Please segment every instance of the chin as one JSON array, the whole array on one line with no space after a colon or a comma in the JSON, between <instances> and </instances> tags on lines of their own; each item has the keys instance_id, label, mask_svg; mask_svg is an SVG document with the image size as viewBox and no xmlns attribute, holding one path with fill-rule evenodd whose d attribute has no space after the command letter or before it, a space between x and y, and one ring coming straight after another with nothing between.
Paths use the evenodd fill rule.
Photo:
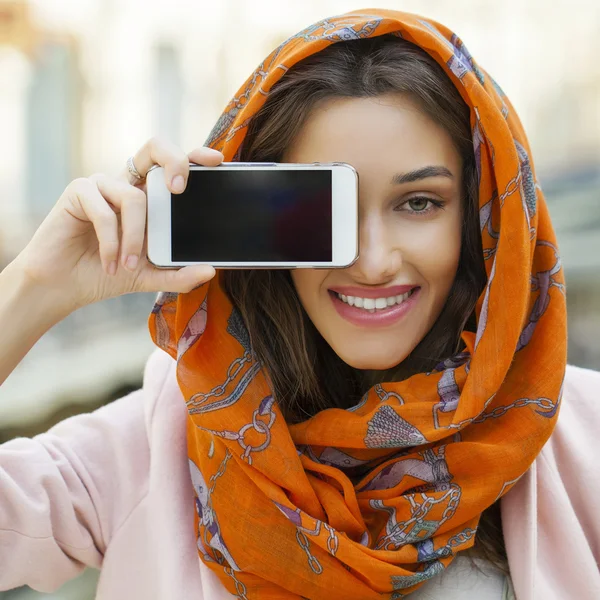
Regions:
<instances>
[{"instance_id":1,"label":"chin","mask_svg":"<svg viewBox=\"0 0 600 600\"><path fill-rule=\"evenodd\" d=\"M364 349L359 353L335 352L346 364L356 369L363 370L385 370L395 367L406 359L410 352L403 353L393 352L385 352L383 348L376 352L365 352Z\"/></svg>"}]
</instances>

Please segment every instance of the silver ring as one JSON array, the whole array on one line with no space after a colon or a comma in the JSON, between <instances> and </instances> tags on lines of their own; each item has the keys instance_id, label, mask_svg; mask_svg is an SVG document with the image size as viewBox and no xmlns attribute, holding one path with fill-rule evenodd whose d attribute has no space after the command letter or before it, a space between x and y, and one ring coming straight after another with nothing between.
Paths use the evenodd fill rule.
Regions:
<instances>
[{"instance_id":1,"label":"silver ring","mask_svg":"<svg viewBox=\"0 0 600 600\"><path fill-rule=\"evenodd\" d=\"M127 160L127 167L128 171L136 180L140 181L144 179L145 179L145 177L141 175L135 166L134 162L133 161L133 156L130 156Z\"/></svg>"}]
</instances>

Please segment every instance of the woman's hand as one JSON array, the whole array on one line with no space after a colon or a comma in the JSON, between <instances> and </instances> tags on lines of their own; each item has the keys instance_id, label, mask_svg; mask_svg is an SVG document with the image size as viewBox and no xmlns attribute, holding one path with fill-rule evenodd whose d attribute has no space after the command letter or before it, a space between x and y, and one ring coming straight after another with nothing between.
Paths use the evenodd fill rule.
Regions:
<instances>
[{"instance_id":1,"label":"woman's hand","mask_svg":"<svg viewBox=\"0 0 600 600\"><path fill-rule=\"evenodd\" d=\"M24 276L41 289L53 292L48 296L64 300L63 310L67 313L97 301L133 292L154 292L163 291L186 292L211 279L215 272L211 266L191 266L178 269L157 269L146 260L146 228L147 200L144 180L138 181L125 168L119 177L113 178L100 174L74 180L67 187L28 245L14 261L22 271ZM186 186L190 162L208 166L216 166L224 160L220 152L207 148L198 148L188 155L170 143L154 138L146 143L133 158L134 165L143 178L154 163L164 167L167 186L172 193L181 193Z\"/></svg>"}]
</instances>

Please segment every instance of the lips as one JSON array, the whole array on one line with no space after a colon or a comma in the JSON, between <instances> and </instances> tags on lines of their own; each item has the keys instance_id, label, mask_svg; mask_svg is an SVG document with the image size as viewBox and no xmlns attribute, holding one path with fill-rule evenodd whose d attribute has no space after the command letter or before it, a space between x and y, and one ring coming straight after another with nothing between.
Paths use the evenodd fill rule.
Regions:
<instances>
[{"instance_id":1,"label":"lips","mask_svg":"<svg viewBox=\"0 0 600 600\"><path fill-rule=\"evenodd\" d=\"M329 289L331 291L346 296L350 296L375 299L395 296L404 294L419 286L415 284L409 284L407 285L401 285L377 288L366 288L355 286L337 286Z\"/></svg>"},{"instance_id":2,"label":"lips","mask_svg":"<svg viewBox=\"0 0 600 600\"><path fill-rule=\"evenodd\" d=\"M395 286L386 288L368 289L353 287L342 287L329 290L329 295L338 314L347 321L354 325L362 327L377 327L390 326L404 317L418 301L420 297L421 288L417 286ZM342 292L355 292L356 296L346 294Z\"/></svg>"}]
</instances>

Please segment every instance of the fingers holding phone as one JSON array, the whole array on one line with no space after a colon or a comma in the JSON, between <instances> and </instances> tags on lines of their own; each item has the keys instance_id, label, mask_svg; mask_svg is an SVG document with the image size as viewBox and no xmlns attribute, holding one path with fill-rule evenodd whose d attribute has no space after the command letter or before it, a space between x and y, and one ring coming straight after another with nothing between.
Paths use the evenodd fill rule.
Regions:
<instances>
[{"instance_id":1,"label":"fingers holding phone","mask_svg":"<svg viewBox=\"0 0 600 600\"><path fill-rule=\"evenodd\" d=\"M60 297L68 312L87 304L111 297L139 291L188 291L214 276L213 267L197 265L177 270L163 270L155 268L146 258L147 197L144 177L153 164L159 164L164 171L165 185L174 194L185 188L189 170L189 156L168 142L153 137L133 156L133 165L140 177L135 176L126 167L118 178L100 174L75 180L69 184L30 242L14 262L16 267L23 270L24 275L38 286L53 291L52 297ZM195 160L204 160L207 166L218 164L223 158L221 154L209 149L197 149L193 153Z\"/></svg>"},{"instance_id":2,"label":"fingers holding phone","mask_svg":"<svg viewBox=\"0 0 600 600\"><path fill-rule=\"evenodd\" d=\"M183 192L187 184L190 160L205 166L216 166L222 162L223 156L220 152L207 148L197 148L187 155L173 143L154 137L147 141L134 156L130 158L121 174L121 179L138 188L144 192L143 203L130 202L127 206L127 211L122 211L122 230L121 261L123 268L135 271L139 261L146 249L145 240L147 207L146 190L146 176L152 167L159 166L164 170L164 182L171 193L176 194Z\"/></svg>"},{"instance_id":3,"label":"fingers holding phone","mask_svg":"<svg viewBox=\"0 0 600 600\"><path fill-rule=\"evenodd\" d=\"M216 166L223 161L223 154L210 148L202 147L195 149L187 155L172 142L155 137L146 142L131 159L131 163L127 164L121 173L122 179L145 190L145 179L149 170L156 165L163 166L165 173L165 184L172 193L180 193L184 190L187 183L190 162L206 166Z\"/></svg>"}]
</instances>

